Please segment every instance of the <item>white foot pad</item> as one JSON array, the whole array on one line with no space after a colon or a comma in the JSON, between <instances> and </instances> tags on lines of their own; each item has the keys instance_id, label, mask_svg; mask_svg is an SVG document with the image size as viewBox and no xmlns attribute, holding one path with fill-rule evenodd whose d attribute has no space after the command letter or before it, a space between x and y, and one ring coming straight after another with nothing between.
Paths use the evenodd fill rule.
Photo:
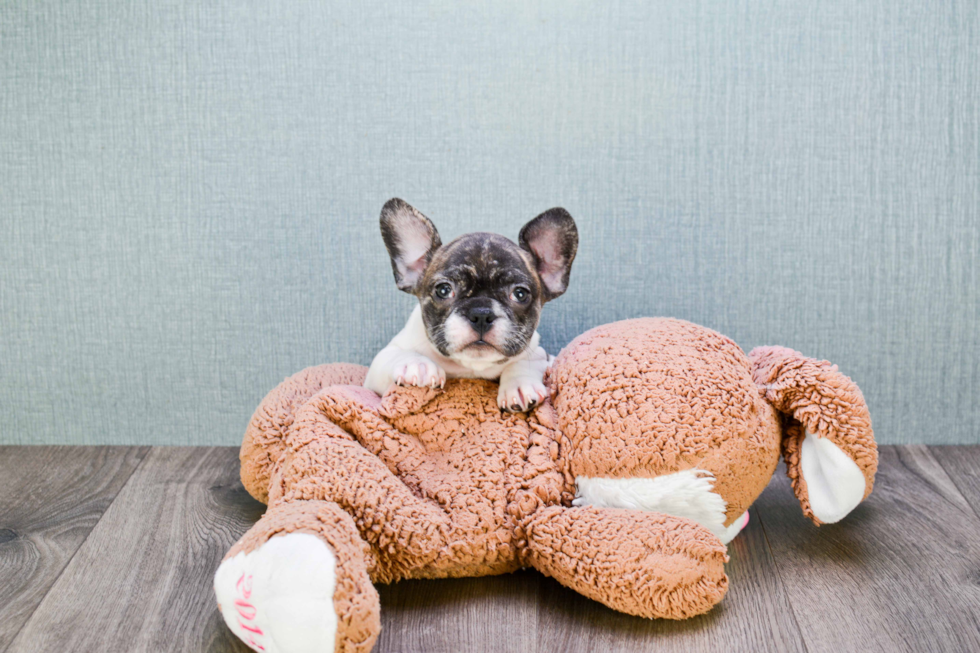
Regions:
<instances>
[{"instance_id":1,"label":"white foot pad","mask_svg":"<svg viewBox=\"0 0 980 653\"><path fill-rule=\"evenodd\" d=\"M819 437L807 431L800 451L800 470L807 486L808 500L813 513L822 523L829 524L838 522L856 507L863 499L866 487L866 482L863 474L855 462L829 439Z\"/></svg>"},{"instance_id":2,"label":"white foot pad","mask_svg":"<svg viewBox=\"0 0 980 653\"><path fill-rule=\"evenodd\" d=\"M294 533L275 537L249 554L241 553L221 563L215 575L214 586L221 612L229 628L253 650L265 653L317 653L334 651L337 623L333 602L336 580L336 560L334 554L319 537L305 533Z\"/></svg>"}]
</instances>

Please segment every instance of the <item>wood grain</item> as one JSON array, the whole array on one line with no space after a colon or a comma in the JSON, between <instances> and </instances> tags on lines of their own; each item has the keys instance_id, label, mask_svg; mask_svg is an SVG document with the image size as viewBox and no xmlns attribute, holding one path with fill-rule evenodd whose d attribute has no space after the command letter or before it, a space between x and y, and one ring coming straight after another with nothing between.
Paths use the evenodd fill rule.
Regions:
<instances>
[{"instance_id":1,"label":"wood grain","mask_svg":"<svg viewBox=\"0 0 980 653\"><path fill-rule=\"evenodd\" d=\"M977 571L980 566L980 522L949 476L924 446L882 447L874 493L841 523L817 528L804 519L796 501L789 492L782 465L756 505L778 569L809 651L839 653L846 651L980 651L980 585Z\"/></svg>"},{"instance_id":2,"label":"wood grain","mask_svg":"<svg viewBox=\"0 0 980 653\"><path fill-rule=\"evenodd\" d=\"M563 587L552 579L543 579L539 599L537 651L548 651L629 653L656 650L687 651L804 651L803 643L786 595L765 541L764 534L754 512L750 511L750 523L729 546L730 562L725 566L730 578L729 591L720 605L706 615L684 621L648 620L619 613Z\"/></svg>"},{"instance_id":3,"label":"wood grain","mask_svg":"<svg viewBox=\"0 0 980 653\"><path fill-rule=\"evenodd\" d=\"M883 447L875 493L841 524L816 528L803 518L781 469L753 508L749 527L729 545L731 586L724 602L706 616L680 622L645 620L614 612L530 570L493 578L406 582L380 587L383 630L375 651L424 652L510 651L635 652L666 648L675 651L955 651L980 650L980 521L974 508L980 504L980 447ZM0 448L0 499L4 508L0 528L0 650L22 651L205 651L248 651L225 627L215 607L210 579L225 551L265 510L241 488L235 448L5 448Z\"/></svg>"},{"instance_id":4,"label":"wood grain","mask_svg":"<svg viewBox=\"0 0 980 653\"><path fill-rule=\"evenodd\" d=\"M522 653L534 650L538 613L538 589L543 577L535 571L525 570L511 574L493 577L437 580L412 580L378 587L381 598L382 632L374 650L378 652L394 652L459 653L475 651L491 651L503 653Z\"/></svg>"},{"instance_id":5,"label":"wood grain","mask_svg":"<svg viewBox=\"0 0 980 653\"><path fill-rule=\"evenodd\" d=\"M145 651L247 651L220 620L211 586L214 570L230 546L256 521L265 508L246 494L240 482L236 448L153 448L12 643L9 652L84 651L128 652Z\"/></svg>"},{"instance_id":6,"label":"wood grain","mask_svg":"<svg viewBox=\"0 0 980 653\"><path fill-rule=\"evenodd\" d=\"M980 515L980 447L974 446L951 446L929 446L929 451L948 475L975 514Z\"/></svg>"},{"instance_id":7,"label":"wood grain","mask_svg":"<svg viewBox=\"0 0 980 653\"><path fill-rule=\"evenodd\" d=\"M148 451L148 447L18 447L0 447L0 592L0 651L4 651L37 607Z\"/></svg>"}]
</instances>

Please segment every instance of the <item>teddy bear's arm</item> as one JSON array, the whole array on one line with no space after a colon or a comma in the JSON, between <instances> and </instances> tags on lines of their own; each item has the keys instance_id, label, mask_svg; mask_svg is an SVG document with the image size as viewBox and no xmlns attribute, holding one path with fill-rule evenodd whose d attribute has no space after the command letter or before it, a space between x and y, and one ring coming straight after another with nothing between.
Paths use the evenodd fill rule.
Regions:
<instances>
[{"instance_id":1,"label":"teddy bear's arm","mask_svg":"<svg viewBox=\"0 0 980 653\"><path fill-rule=\"evenodd\" d=\"M352 516L361 535L384 558L392 558L385 567L409 568L426 564L445 546L450 530L449 516L435 503L418 496L376 455L369 451L335 420L341 421L350 428L364 407L358 408L342 386L326 389L311 399L298 413L289 437L290 451L282 460L270 492L270 506L283 502L318 500L335 502ZM383 440L390 427L381 419L370 423L378 431L377 436ZM396 551L398 556L387 554Z\"/></svg>"},{"instance_id":2,"label":"teddy bear's arm","mask_svg":"<svg viewBox=\"0 0 980 653\"><path fill-rule=\"evenodd\" d=\"M553 506L537 510L526 523L529 564L580 593L619 611L648 618L683 619L707 612L723 598L729 584L723 566L728 559L725 546L710 531L691 520L652 512L591 507L573 508Z\"/></svg>"},{"instance_id":3,"label":"teddy bear's arm","mask_svg":"<svg viewBox=\"0 0 980 653\"><path fill-rule=\"evenodd\" d=\"M268 503L269 484L276 463L286 451L288 434L294 421L295 414L310 398L326 387L341 384L360 385L363 381L368 368L362 366L344 363L331 363L307 368L287 378L268 393L253 414L245 433L240 454L241 468L241 478L244 486L253 497L264 503Z\"/></svg>"},{"instance_id":4,"label":"teddy bear's arm","mask_svg":"<svg viewBox=\"0 0 980 653\"><path fill-rule=\"evenodd\" d=\"M828 362L815 360L785 347L758 347L749 354L754 380L774 408L786 416L782 452L793 488L805 515L818 525L839 521L871 493L877 466L877 450L868 409L862 394L856 384Z\"/></svg>"}]
</instances>

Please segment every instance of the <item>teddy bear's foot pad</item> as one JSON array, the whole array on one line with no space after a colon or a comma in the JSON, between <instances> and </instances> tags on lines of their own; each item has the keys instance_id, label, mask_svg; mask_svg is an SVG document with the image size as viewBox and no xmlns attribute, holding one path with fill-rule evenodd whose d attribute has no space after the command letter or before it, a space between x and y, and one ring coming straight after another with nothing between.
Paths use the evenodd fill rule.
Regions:
<instances>
[{"instance_id":1,"label":"teddy bear's foot pad","mask_svg":"<svg viewBox=\"0 0 980 653\"><path fill-rule=\"evenodd\" d=\"M265 653L317 653L335 651L337 619L333 601L336 582L336 557L322 539L309 533L291 533L272 538L256 550L225 560L216 572L214 586L221 612L229 628L253 650Z\"/></svg>"},{"instance_id":2,"label":"teddy bear's foot pad","mask_svg":"<svg viewBox=\"0 0 980 653\"><path fill-rule=\"evenodd\" d=\"M806 430L800 453L800 470L806 483L809 505L814 515L824 524L830 524L838 522L855 508L863 499L866 488L865 478L860 468L844 451L827 438L822 438Z\"/></svg>"}]
</instances>

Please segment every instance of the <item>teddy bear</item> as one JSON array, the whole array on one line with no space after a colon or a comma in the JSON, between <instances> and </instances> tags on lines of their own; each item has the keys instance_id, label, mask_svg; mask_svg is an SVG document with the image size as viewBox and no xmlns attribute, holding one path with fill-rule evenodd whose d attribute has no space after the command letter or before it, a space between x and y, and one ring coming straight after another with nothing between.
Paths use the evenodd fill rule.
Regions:
<instances>
[{"instance_id":1,"label":"teddy bear","mask_svg":"<svg viewBox=\"0 0 980 653\"><path fill-rule=\"evenodd\" d=\"M444 388L392 387L381 397L362 386L367 368L349 363L311 367L281 382L262 402L251 419L241 447L241 477L246 490L269 507L264 515L229 551L213 578L219 608L229 628L254 650L274 653L370 651L380 631L380 604L374 584L409 579L499 575L530 566L612 609L647 618L684 619L706 612L722 600L728 586L726 545L747 522L748 508L768 484L781 454L803 513L817 525L839 521L871 493L878 456L867 406L858 387L832 365L781 347L758 347L747 356L732 340L708 328L676 319L638 318L597 327L575 338L555 359L546 377L550 397L529 414L500 411L495 381L451 379Z\"/></svg>"}]
</instances>

